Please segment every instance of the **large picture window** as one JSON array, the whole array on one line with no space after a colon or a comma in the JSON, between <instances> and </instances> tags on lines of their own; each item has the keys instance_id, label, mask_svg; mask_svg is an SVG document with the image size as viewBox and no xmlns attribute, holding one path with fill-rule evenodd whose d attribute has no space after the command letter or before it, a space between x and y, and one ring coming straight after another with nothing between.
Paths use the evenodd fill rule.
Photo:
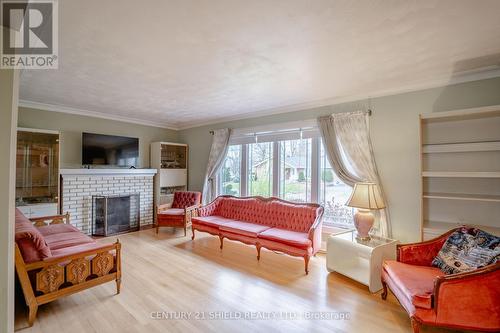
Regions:
<instances>
[{"instance_id":1,"label":"large picture window","mask_svg":"<svg viewBox=\"0 0 500 333\"><path fill-rule=\"evenodd\" d=\"M324 211L323 223L326 225L330 225L347 226L352 225L353 221L354 209L345 205L350 196L352 190L351 187L343 183L335 174L327 158L323 144L321 144L320 160L319 199L319 203L323 205Z\"/></svg>"},{"instance_id":2,"label":"large picture window","mask_svg":"<svg viewBox=\"0 0 500 333\"><path fill-rule=\"evenodd\" d=\"M218 191L219 194L240 196L241 168L241 151L242 145L233 145L228 148L228 152L226 158L219 174Z\"/></svg>"},{"instance_id":3,"label":"large picture window","mask_svg":"<svg viewBox=\"0 0 500 333\"><path fill-rule=\"evenodd\" d=\"M311 145L312 139L298 140L289 140L280 142L280 197L288 201L303 202L311 202Z\"/></svg>"},{"instance_id":4,"label":"large picture window","mask_svg":"<svg viewBox=\"0 0 500 333\"><path fill-rule=\"evenodd\" d=\"M273 144L269 141L264 143L256 143L248 145L248 190L248 194L252 196L262 196L267 197L272 195L273 169Z\"/></svg>"},{"instance_id":5,"label":"large picture window","mask_svg":"<svg viewBox=\"0 0 500 333\"><path fill-rule=\"evenodd\" d=\"M323 224L327 226L352 226L353 216L353 209L345 205L351 193L351 187L343 183L335 174L327 159L324 148L318 133L310 131L305 136L300 130L271 134L253 135L240 138L231 142L227 156L217 178L218 195L225 194L239 196L276 196L288 201L299 202L317 202L323 205L325 209Z\"/></svg>"}]
</instances>

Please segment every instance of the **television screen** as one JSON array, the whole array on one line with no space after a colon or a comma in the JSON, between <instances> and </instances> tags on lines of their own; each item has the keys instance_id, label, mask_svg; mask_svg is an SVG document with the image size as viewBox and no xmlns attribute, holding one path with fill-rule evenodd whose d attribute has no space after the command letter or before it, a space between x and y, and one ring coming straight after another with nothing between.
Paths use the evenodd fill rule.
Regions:
<instances>
[{"instance_id":1,"label":"television screen","mask_svg":"<svg viewBox=\"0 0 500 333\"><path fill-rule=\"evenodd\" d=\"M138 167L139 155L139 139L127 137L89 133L82 133L82 165L101 165L123 167Z\"/></svg>"}]
</instances>

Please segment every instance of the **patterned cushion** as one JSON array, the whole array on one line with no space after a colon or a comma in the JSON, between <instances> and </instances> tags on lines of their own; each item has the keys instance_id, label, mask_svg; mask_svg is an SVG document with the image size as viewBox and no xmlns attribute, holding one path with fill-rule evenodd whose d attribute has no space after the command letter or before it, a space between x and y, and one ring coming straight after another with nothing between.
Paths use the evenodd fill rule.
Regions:
<instances>
[{"instance_id":1,"label":"patterned cushion","mask_svg":"<svg viewBox=\"0 0 500 333\"><path fill-rule=\"evenodd\" d=\"M464 227L452 233L442 247L437 256L433 260L432 265L440 268L445 274L451 274L469 271L491 264L496 263L500 256L500 237L495 236L481 230L474 228L468 228Z\"/></svg>"}]
</instances>

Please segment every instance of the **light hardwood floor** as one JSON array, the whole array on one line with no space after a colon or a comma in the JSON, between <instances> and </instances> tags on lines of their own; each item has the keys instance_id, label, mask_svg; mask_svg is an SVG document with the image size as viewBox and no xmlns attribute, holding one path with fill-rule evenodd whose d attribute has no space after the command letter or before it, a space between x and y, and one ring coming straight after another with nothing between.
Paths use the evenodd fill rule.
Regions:
<instances>
[{"instance_id":1,"label":"light hardwood floor","mask_svg":"<svg viewBox=\"0 0 500 333\"><path fill-rule=\"evenodd\" d=\"M325 266L325 258L321 255L311 259L309 276L304 274L303 259L286 256L263 250L260 262L256 260L256 251L254 247L226 240L222 252L219 248L219 238L198 232L194 242L181 231L174 233L167 228L161 228L158 236L152 229L121 235L123 272L121 294L116 295L115 283L109 283L56 301L40 307L37 320L32 328L28 328L23 306L19 307L16 316L16 329L27 332L262 332L411 332L409 318L391 294L386 301L381 301L380 293L370 294L366 287L335 273L328 273ZM235 320L237 316L250 315L265 315L285 311L294 320ZM301 316L322 312L328 315L334 312L349 312L349 320L308 320ZM152 319L159 312L164 316L173 313L177 316L194 315L205 316L205 320L187 319ZM210 317L217 315L230 316L234 319L216 320ZM423 327L422 332L453 332ZM112 243L116 237L99 240L103 243Z\"/></svg>"}]
</instances>

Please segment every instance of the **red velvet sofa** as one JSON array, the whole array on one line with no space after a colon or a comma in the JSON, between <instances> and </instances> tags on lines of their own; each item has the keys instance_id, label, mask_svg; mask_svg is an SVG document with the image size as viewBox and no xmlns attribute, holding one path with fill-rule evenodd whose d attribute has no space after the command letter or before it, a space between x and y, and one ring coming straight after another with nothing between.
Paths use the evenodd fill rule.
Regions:
<instances>
[{"instance_id":1,"label":"red velvet sofa","mask_svg":"<svg viewBox=\"0 0 500 333\"><path fill-rule=\"evenodd\" d=\"M28 322L30 326L34 323L39 305L47 303L61 297L110 281L116 281L117 293L120 293L121 273L121 245L117 240L115 244L102 245L69 224L69 214L28 219L16 208L15 223L15 260L16 270L29 311Z\"/></svg>"},{"instance_id":2,"label":"red velvet sofa","mask_svg":"<svg viewBox=\"0 0 500 333\"><path fill-rule=\"evenodd\" d=\"M382 268L383 299L387 298L387 288L389 288L410 316L414 333L418 333L421 325L439 326L450 328L491 332L500 332L500 263L493 264L476 270L463 273L445 275L439 268L431 266L432 260L438 253L450 234L460 228L456 228L437 238L425 242L409 244L401 244L397 246L397 261L385 261Z\"/></svg>"},{"instance_id":3,"label":"red velvet sofa","mask_svg":"<svg viewBox=\"0 0 500 333\"><path fill-rule=\"evenodd\" d=\"M196 230L219 236L221 250L223 246L223 239L225 238L256 246L257 250L257 257L259 261L261 248L282 252L289 255L303 257L305 262L305 272L308 273L308 264L310 256L314 255L320 248L321 242L321 228L323 209L320 205L309 203L305 204L288 202L277 198L249 197L220 196L211 203L198 209L198 215L192 218L192 237L194 241Z\"/></svg>"}]
</instances>

